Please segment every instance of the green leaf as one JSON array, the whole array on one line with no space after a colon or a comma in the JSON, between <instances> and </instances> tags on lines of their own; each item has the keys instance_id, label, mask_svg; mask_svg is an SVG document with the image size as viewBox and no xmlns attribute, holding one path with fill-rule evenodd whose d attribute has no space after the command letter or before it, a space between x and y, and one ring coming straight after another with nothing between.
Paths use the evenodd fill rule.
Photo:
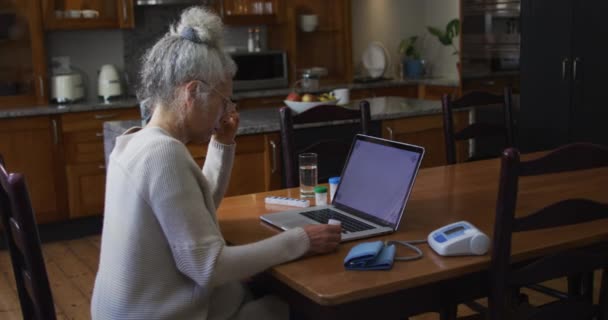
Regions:
<instances>
[{"instance_id":1,"label":"green leaf","mask_svg":"<svg viewBox=\"0 0 608 320\"><path fill-rule=\"evenodd\" d=\"M452 38L453 38L459 35L460 29L460 23L459 19L454 19L450 21L446 27L446 34L447 34Z\"/></svg>"},{"instance_id":2,"label":"green leaf","mask_svg":"<svg viewBox=\"0 0 608 320\"><path fill-rule=\"evenodd\" d=\"M430 33L435 36L439 38L441 38L443 36L443 32L437 28L430 26L427 27L427 28Z\"/></svg>"},{"instance_id":3,"label":"green leaf","mask_svg":"<svg viewBox=\"0 0 608 320\"><path fill-rule=\"evenodd\" d=\"M447 46L452 45L452 37L451 37L447 34L445 34L440 37L439 36L439 40L442 44Z\"/></svg>"}]
</instances>

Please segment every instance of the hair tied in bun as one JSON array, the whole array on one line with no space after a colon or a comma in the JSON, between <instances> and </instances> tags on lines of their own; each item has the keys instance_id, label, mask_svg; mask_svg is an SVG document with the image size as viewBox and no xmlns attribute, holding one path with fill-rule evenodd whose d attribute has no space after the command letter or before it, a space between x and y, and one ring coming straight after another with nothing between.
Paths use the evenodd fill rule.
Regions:
<instances>
[{"instance_id":1,"label":"hair tied in bun","mask_svg":"<svg viewBox=\"0 0 608 320\"><path fill-rule=\"evenodd\" d=\"M191 27L184 27L179 35L183 38L192 42L202 44L203 42L198 36L195 30Z\"/></svg>"}]
</instances>

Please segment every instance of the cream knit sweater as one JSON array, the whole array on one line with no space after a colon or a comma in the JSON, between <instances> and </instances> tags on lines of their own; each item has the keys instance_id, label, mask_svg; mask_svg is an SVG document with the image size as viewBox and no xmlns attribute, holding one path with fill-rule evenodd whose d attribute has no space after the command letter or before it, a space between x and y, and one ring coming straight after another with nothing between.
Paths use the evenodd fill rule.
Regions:
<instances>
[{"instance_id":1,"label":"cream knit sweater","mask_svg":"<svg viewBox=\"0 0 608 320\"><path fill-rule=\"evenodd\" d=\"M158 127L148 127L137 132L118 137L109 161L106 189L105 211L99 270L96 278L91 307L92 319L276 319L286 317L287 309L272 298L250 301L244 287L239 281L275 265L298 258L309 249L309 239L302 228L294 229L256 243L239 246L227 246L219 229L215 213L226 190L234 157L235 145L224 145L212 140L209 145L207 157L201 172L183 144Z\"/></svg>"}]
</instances>

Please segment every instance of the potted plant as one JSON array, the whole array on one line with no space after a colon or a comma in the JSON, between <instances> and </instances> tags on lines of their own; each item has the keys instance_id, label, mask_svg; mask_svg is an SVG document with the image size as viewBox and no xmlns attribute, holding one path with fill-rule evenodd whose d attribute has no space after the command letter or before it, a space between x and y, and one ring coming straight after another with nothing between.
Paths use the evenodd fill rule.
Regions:
<instances>
[{"instance_id":1,"label":"potted plant","mask_svg":"<svg viewBox=\"0 0 608 320\"><path fill-rule=\"evenodd\" d=\"M427 27L427 30L439 40L439 42L445 46L451 46L454 50L453 55L458 55L459 53L458 49L455 45L454 40L460 33L460 23L459 19L455 18L448 22L445 28L445 30L441 30L438 28L430 26ZM460 61L457 62L457 68L460 76Z\"/></svg>"},{"instance_id":2,"label":"potted plant","mask_svg":"<svg viewBox=\"0 0 608 320\"><path fill-rule=\"evenodd\" d=\"M418 39L418 36L412 36L408 38L403 40L402 40L399 46L399 54L403 57L402 61L403 65L403 74L410 78L418 78L424 74L424 61L420 59L420 54L416 47L416 43Z\"/></svg>"}]
</instances>

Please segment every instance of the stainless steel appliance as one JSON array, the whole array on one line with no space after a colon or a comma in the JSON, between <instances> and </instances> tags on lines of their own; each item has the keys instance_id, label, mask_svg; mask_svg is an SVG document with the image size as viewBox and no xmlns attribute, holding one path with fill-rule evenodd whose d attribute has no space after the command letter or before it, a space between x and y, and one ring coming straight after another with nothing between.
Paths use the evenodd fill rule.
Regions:
<instances>
[{"instance_id":1,"label":"stainless steel appliance","mask_svg":"<svg viewBox=\"0 0 608 320\"><path fill-rule=\"evenodd\" d=\"M496 72L519 69L520 43L520 0L463 0L462 5L463 18L462 25L463 44L462 53L462 75L484 73L491 74Z\"/></svg>"},{"instance_id":2,"label":"stainless steel appliance","mask_svg":"<svg viewBox=\"0 0 608 320\"><path fill-rule=\"evenodd\" d=\"M234 78L233 86L235 91L283 88L288 87L288 70L286 53L283 51L264 51L262 52L235 52L230 54L238 66L238 71Z\"/></svg>"}]
</instances>

